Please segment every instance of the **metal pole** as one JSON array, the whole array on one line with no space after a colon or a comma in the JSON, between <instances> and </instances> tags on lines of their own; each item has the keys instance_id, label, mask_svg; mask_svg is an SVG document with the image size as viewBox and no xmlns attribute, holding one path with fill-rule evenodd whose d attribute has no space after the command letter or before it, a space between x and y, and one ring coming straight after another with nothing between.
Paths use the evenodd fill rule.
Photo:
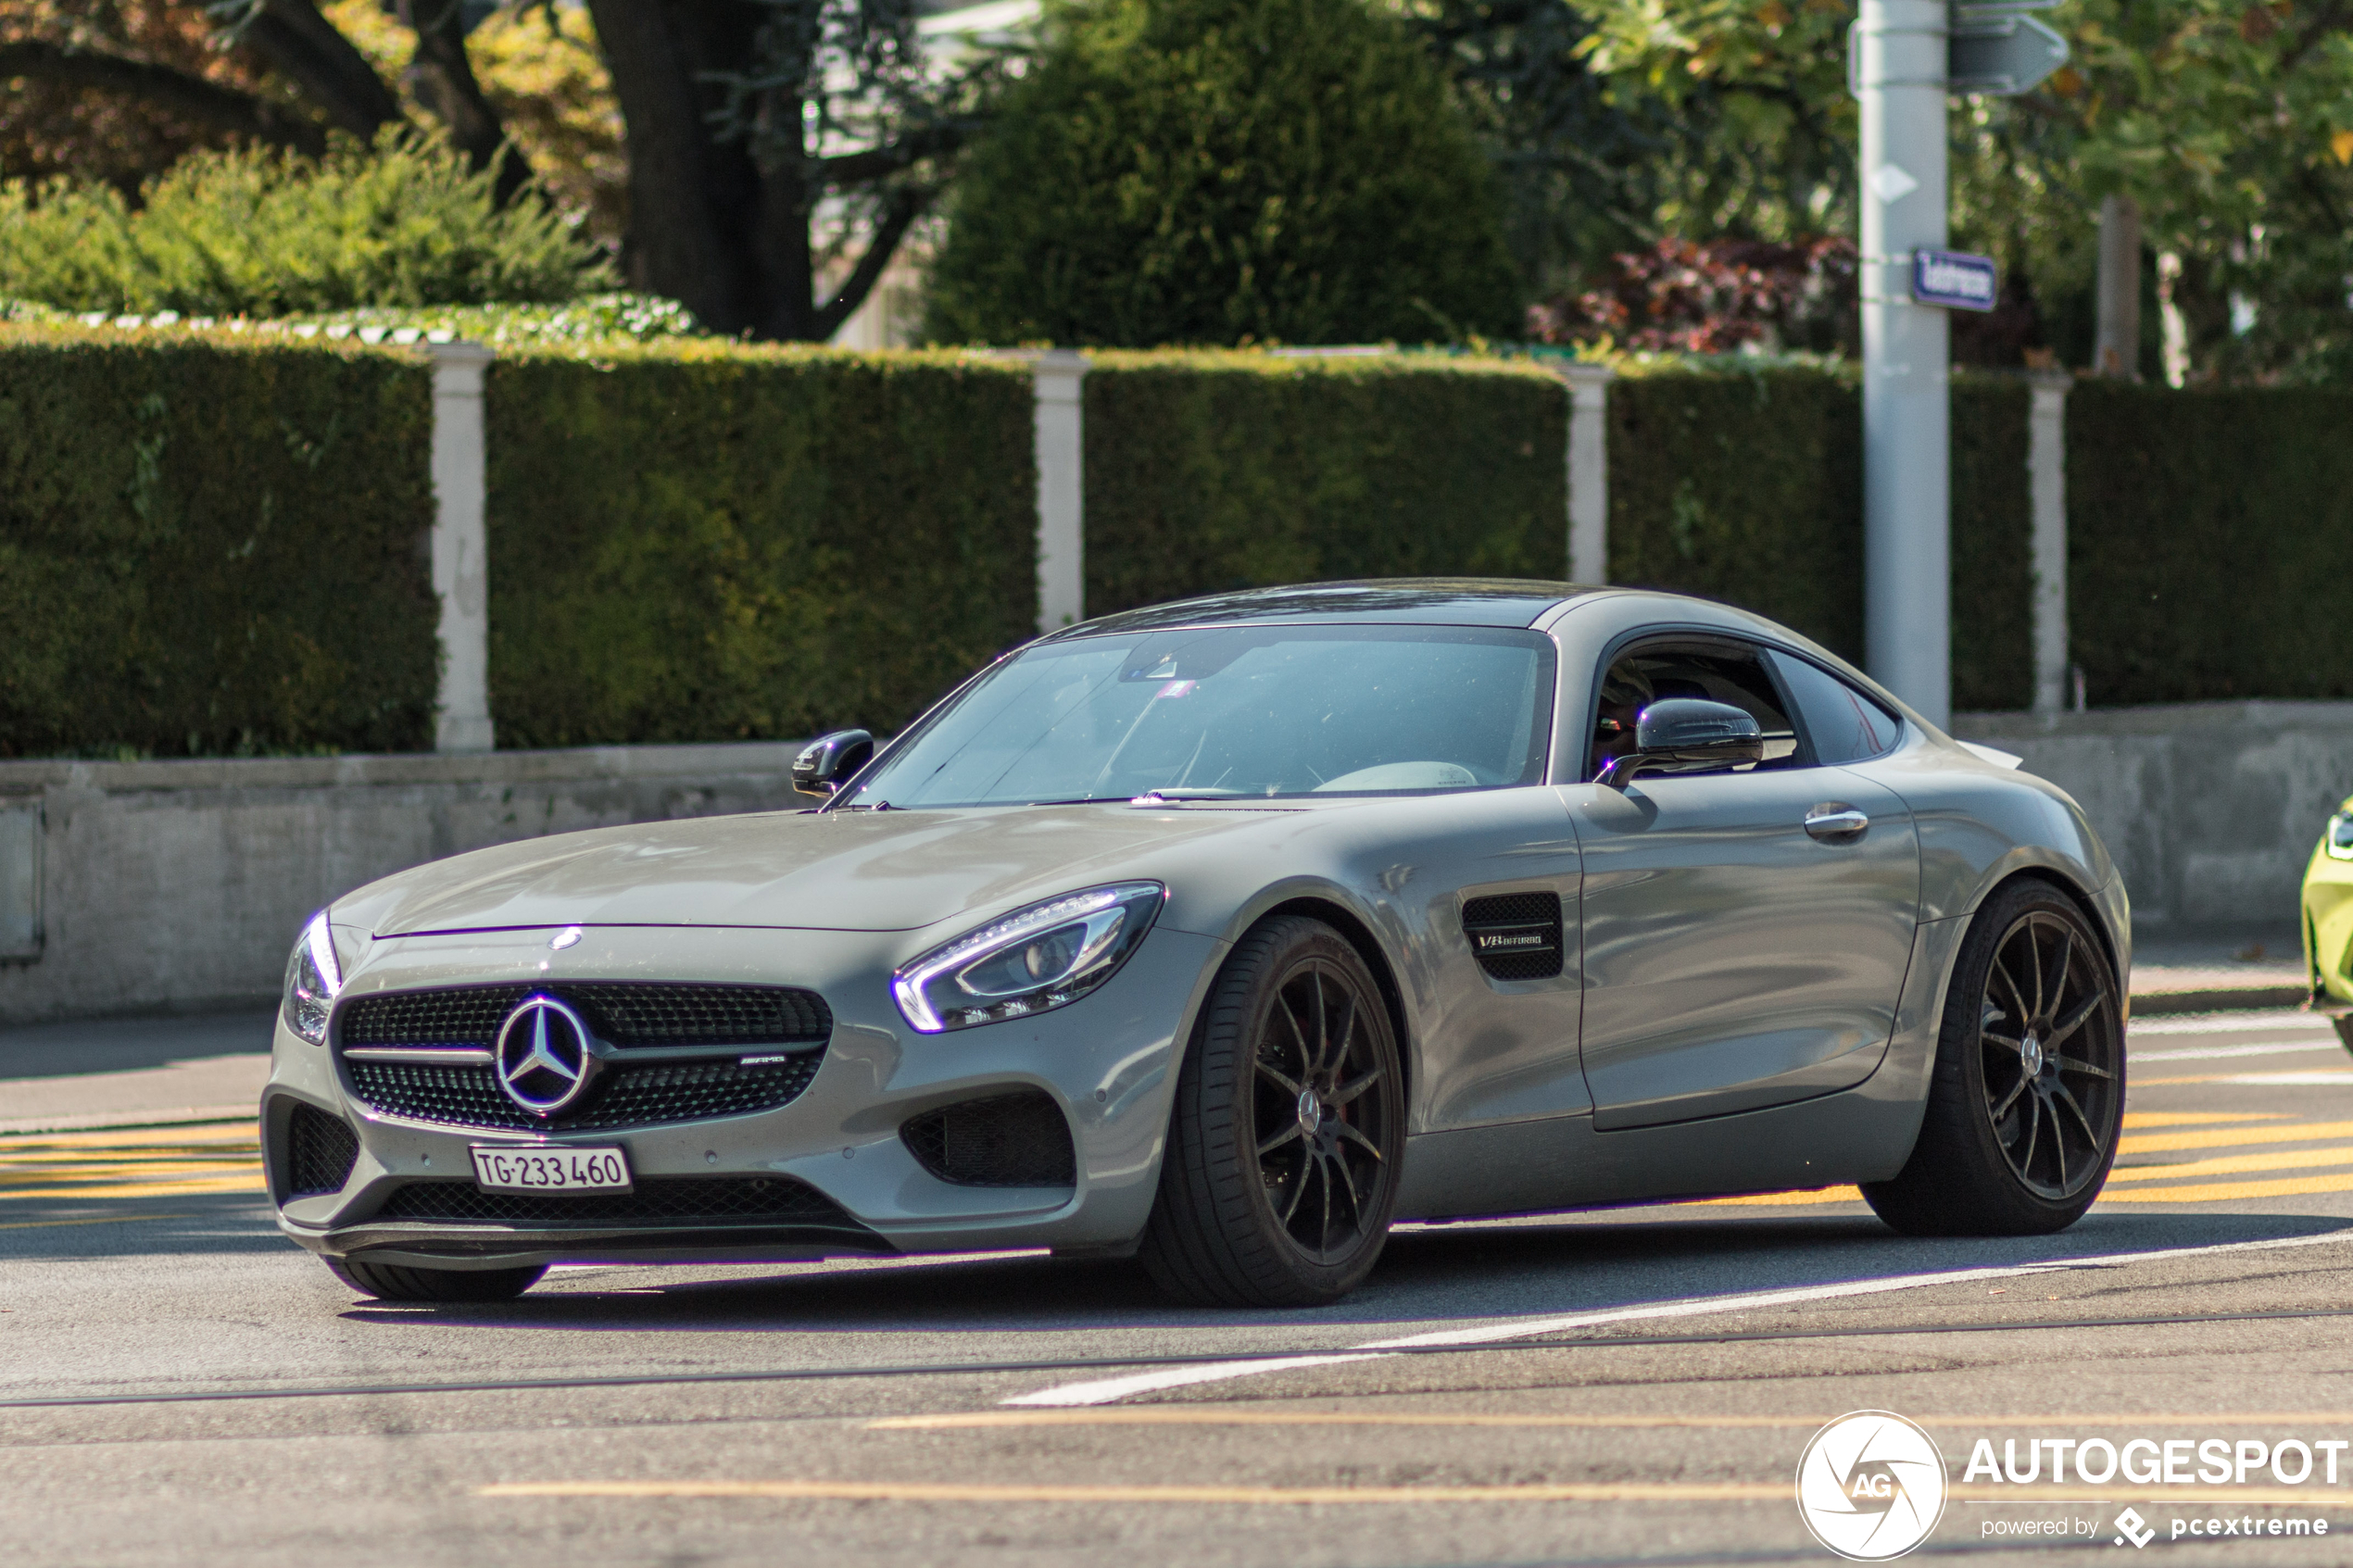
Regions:
<instances>
[{"instance_id":1,"label":"metal pole","mask_svg":"<svg viewBox=\"0 0 2353 1568\"><path fill-rule=\"evenodd\" d=\"M1567 458L1568 520L1567 553L1570 582L1597 585L1607 583L1607 532L1608 500L1606 433L1608 385L1615 373L1604 365L1575 364L1563 368L1572 395Z\"/></svg>"},{"instance_id":2,"label":"metal pole","mask_svg":"<svg viewBox=\"0 0 2353 1568\"><path fill-rule=\"evenodd\" d=\"M1944 248L1947 240L1946 79L1948 19L1944 0L1862 0L1852 64L1860 109L1866 608L1866 654L1870 672L1932 722L1946 725L1950 714L1949 395L1947 317L1942 309L1911 302L1911 255L1919 248Z\"/></svg>"}]
</instances>

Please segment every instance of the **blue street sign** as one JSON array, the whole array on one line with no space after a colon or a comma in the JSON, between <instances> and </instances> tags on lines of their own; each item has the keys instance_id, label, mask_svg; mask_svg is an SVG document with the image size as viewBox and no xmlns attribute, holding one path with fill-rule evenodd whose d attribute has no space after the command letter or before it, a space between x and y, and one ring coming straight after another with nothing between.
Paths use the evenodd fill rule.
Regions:
<instances>
[{"instance_id":1,"label":"blue street sign","mask_svg":"<svg viewBox=\"0 0 2353 1568\"><path fill-rule=\"evenodd\" d=\"M1923 248L1914 252L1912 291L1915 303L1979 311L1993 311L1998 300L1998 270L1992 258L1977 255Z\"/></svg>"}]
</instances>

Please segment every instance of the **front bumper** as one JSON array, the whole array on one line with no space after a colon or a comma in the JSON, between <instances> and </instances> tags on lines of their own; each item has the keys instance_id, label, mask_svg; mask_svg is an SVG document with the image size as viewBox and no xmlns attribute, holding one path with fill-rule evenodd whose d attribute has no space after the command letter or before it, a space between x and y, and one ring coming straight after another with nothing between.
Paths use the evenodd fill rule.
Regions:
<instances>
[{"instance_id":1,"label":"front bumper","mask_svg":"<svg viewBox=\"0 0 2353 1568\"><path fill-rule=\"evenodd\" d=\"M498 1267L528 1262L767 1261L849 1253L1050 1248L1067 1252L1115 1252L1133 1248L1152 1203L1180 1046L1226 944L1164 925L1152 931L1115 978L1079 1002L1035 1016L930 1036L910 1030L887 997L890 969L937 935L695 928L588 928L577 947L551 952L547 929L368 941L350 971L339 1007L371 993L456 985L606 980L801 985L824 997L836 1017L823 1060L805 1089L778 1109L685 1122L538 1135L388 1115L358 1098L337 1048L310 1046L279 1023L262 1109L264 1148L282 1231L315 1253L444 1267ZM968 1186L935 1176L900 1135L905 1123L943 1107L1019 1091L1045 1095L1069 1125L1076 1179L1054 1186ZM544 1199L499 1218L409 1218L397 1211L449 1208L417 1197L472 1193L471 1145L623 1145L641 1190L663 1195L658 1217L610 1204L576 1218ZM297 1106L335 1117L357 1135L358 1155L339 1190L296 1197L288 1145ZM695 1193L722 1196L698 1210Z\"/></svg>"}]
</instances>

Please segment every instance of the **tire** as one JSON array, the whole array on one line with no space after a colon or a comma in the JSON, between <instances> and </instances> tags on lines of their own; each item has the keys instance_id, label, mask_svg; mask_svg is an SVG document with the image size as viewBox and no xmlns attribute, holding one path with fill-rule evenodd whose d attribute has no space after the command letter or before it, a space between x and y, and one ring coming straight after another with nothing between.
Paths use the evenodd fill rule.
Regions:
<instances>
[{"instance_id":1,"label":"tire","mask_svg":"<svg viewBox=\"0 0 2353 1568\"><path fill-rule=\"evenodd\" d=\"M1954 971L1942 1022L1923 1125L1909 1160L1893 1180L1863 1185L1864 1196L1883 1222L1914 1236L2025 1236L2056 1233L2075 1222L2098 1196L2115 1155L2124 1100L2125 1058L2117 979L2099 936L2076 905L2050 884L2028 880L1997 890L1974 918Z\"/></svg>"},{"instance_id":2,"label":"tire","mask_svg":"<svg viewBox=\"0 0 2353 1568\"><path fill-rule=\"evenodd\" d=\"M388 1300L436 1302L487 1302L511 1299L521 1296L544 1275L547 1265L485 1270L440 1269L370 1262L351 1258L324 1260L329 1270L343 1283L366 1295Z\"/></svg>"},{"instance_id":3,"label":"tire","mask_svg":"<svg viewBox=\"0 0 2353 1568\"><path fill-rule=\"evenodd\" d=\"M1237 1307L1312 1306L1338 1301L1364 1279L1380 1254L1394 1209L1405 1121L1404 1085L1391 1021L1378 986L1358 952L1331 927L1309 918L1279 917L1261 923L1238 943L1214 985L1181 1068L1155 1205L1139 1249L1140 1260L1164 1292L1187 1303Z\"/></svg>"}]
</instances>

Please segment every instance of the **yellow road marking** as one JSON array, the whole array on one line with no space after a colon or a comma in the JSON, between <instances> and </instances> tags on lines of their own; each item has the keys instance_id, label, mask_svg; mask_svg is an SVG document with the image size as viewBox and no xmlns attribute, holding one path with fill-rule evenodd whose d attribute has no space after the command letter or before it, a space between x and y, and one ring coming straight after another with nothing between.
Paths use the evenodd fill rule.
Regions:
<instances>
[{"instance_id":1,"label":"yellow road marking","mask_svg":"<svg viewBox=\"0 0 2353 1568\"><path fill-rule=\"evenodd\" d=\"M2288 1119L2291 1113L2211 1113L2137 1112L2127 1111L2122 1118L2122 1127L2127 1130L2150 1127L2235 1123Z\"/></svg>"},{"instance_id":2,"label":"yellow road marking","mask_svg":"<svg viewBox=\"0 0 2353 1568\"><path fill-rule=\"evenodd\" d=\"M1818 1428L1840 1418L1836 1413L1793 1415L1612 1415L1305 1411L1178 1405L1056 1410L997 1410L878 1418L864 1423L866 1430L930 1430L1051 1426L1146 1425L1335 1425L1616 1429L1689 1428L1700 1429ZM1996 1429L2016 1426L2145 1426L2151 1429L2217 1424L2289 1426L2304 1429L2353 1423L2353 1411L2182 1414L2131 1412L2095 1413L1912 1415L1920 1425Z\"/></svg>"},{"instance_id":3,"label":"yellow road marking","mask_svg":"<svg viewBox=\"0 0 2353 1568\"><path fill-rule=\"evenodd\" d=\"M1683 1201L1680 1206L1791 1206L1863 1201L1859 1187L1847 1185Z\"/></svg>"},{"instance_id":4,"label":"yellow road marking","mask_svg":"<svg viewBox=\"0 0 2353 1568\"><path fill-rule=\"evenodd\" d=\"M0 1223L0 1230L66 1227L130 1223L144 1221L191 1218L195 1216L182 1214L140 1214L136 1215L109 1216L83 1219Z\"/></svg>"},{"instance_id":5,"label":"yellow road marking","mask_svg":"<svg viewBox=\"0 0 2353 1568\"><path fill-rule=\"evenodd\" d=\"M2120 1153L2156 1152L2164 1150L2215 1148L2246 1144L2302 1141L2353 1136L2353 1121L2334 1122L2131 1135L2120 1139Z\"/></svg>"},{"instance_id":6,"label":"yellow road marking","mask_svg":"<svg viewBox=\"0 0 2353 1568\"><path fill-rule=\"evenodd\" d=\"M2113 1168L2107 1181L2111 1184L2178 1179L2183 1177L2353 1164L2353 1146L2319 1150L2292 1150L2260 1154L2231 1156L2171 1164Z\"/></svg>"},{"instance_id":7,"label":"yellow road marking","mask_svg":"<svg viewBox=\"0 0 2353 1568\"><path fill-rule=\"evenodd\" d=\"M258 1191L264 1185L256 1123L234 1122L211 1126L134 1129L0 1137L0 1201L33 1198L146 1198L209 1193Z\"/></svg>"},{"instance_id":8,"label":"yellow road marking","mask_svg":"<svg viewBox=\"0 0 2353 1568\"><path fill-rule=\"evenodd\" d=\"M475 1487L475 1495L491 1498L724 1499L930 1501L982 1503L1150 1503L1305 1505L1636 1501L1791 1500L1793 1483L1623 1483L1431 1486L1306 1486L1013 1485L785 1480L585 1481L495 1484ZM2213 1508L2268 1506L2343 1507L2353 1503L2353 1491L2233 1487L2227 1495L2163 1494L2144 1488L2103 1486L2104 1497ZM1954 1486L1948 1495L1956 1500L2008 1502L2080 1501L2085 1486Z\"/></svg>"},{"instance_id":9,"label":"yellow road marking","mask_svg":"<svg viewBox=\"0 0 2353 1568\"><path fill-rule=\"evenodd\" d=\"M2135 1077L2130 1085L2134 1089L2155 1086L2233 1083L2256 1075L2247 1069L2236 1073L2153 1077ZM2331 1079L2353 1084L2353 1069L2326 1069L2296 1074L2300 1079L2324 1075Z\"/></svg>"},{"instance_id":10,"label":"yellow road marking","mask_svg":"<svg viewBox=\"0 0 2353 1568\"><path fill-rule=\"evenodd\" d=\"M2347 1191L2353 1191L2353 1173L2332 1175L2253 1182L2195 1185L2142 1189L2103 1195L2100 1203L2199 1203Z\"/></svg>"},{"instance_id":11,"label":"yellow road marking","mask_svg":"<svg viewBox=\"0 0 2353 1568\"><path fill-rule=\"evenodd\" d=\"M0 1135L0 1155L14 1154L18 1149L53 1148L61 1149L126 1148L159 1145L203 1145L241 1142L251 1147L258 1140L258 1123L250 1119L232 1123L76 1132Z\"/></svg>"}]
</instances>

